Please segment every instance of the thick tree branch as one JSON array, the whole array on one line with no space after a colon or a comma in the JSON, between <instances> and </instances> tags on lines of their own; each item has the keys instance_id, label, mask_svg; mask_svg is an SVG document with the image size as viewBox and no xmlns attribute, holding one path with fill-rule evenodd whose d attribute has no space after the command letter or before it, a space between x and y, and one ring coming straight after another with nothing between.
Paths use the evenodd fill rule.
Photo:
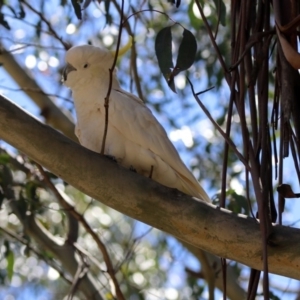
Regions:
<instances>
[{"instance_id":1,"label":"thick tree branch","mask_svg":"<svg viewBox=\"0 0 300 300\"><path fill-rule=\"evenodd\" d=\"M261 235L257 221L199 201L176 190L165 187L147 178L125 169L110 160L75 143L58 132L36 120L4 97L0 95L0 137L78 189L105 204L127 215L173 235L178 238L194 246L219 256L237 261L259 270L263 269L262 260ZM300 243L300 229L279 226L274 226L269 242L268 251L269 272L278 274L292 278L300 279L300 258L298 254Z\"/></svg>"}]
</instances>

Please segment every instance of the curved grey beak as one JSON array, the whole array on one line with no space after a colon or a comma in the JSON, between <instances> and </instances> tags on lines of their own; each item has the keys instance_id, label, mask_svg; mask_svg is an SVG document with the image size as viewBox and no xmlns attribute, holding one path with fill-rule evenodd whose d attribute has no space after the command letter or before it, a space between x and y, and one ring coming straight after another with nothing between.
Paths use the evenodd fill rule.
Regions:
<instances>
[{"instance_id":1,"label":"curved grey beak","mask_svg":"<svg viewBox=\"0 0 300 300\"><path fill-rule=\"evenodd\" d=\"M78 70L71 65L72 64L67 64L63 71L62 78L62 82L66 81L67 80L67 76L71 71L75 71Z\"/></svg>"}]
</instances>

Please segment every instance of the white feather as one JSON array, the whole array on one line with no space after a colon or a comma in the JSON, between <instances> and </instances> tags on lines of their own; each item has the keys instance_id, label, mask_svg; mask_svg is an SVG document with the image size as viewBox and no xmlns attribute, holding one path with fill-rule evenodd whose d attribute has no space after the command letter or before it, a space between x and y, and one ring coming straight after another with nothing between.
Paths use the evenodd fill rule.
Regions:
<instances>
[{"instance_id":1,"label":"white feather","mask_svg":"<svg viewBox=\"0 0 300 300\"><path fill-rule=\"evenodd\" d=\"M127 168L133 167L138 173L148 177L152 174L152 179L166 186L174 188L205 201L210 202L209 198L198 182L182 161L173 145L170 141L164 129L140 99L132 94L122 90L114 73L109 103L108 131L105 146L105 154L115 157L119 164ZM96 152L100 153L105 123L105 116L104 101L109 85L109 70L113 62L113 55L106 50L93 46L85 45L71 48L66 55L66 59L70 71L64 75L65 79L64 84L72 89L77 117L76 133L82 145Z\"/></svg>"}]
</instances>

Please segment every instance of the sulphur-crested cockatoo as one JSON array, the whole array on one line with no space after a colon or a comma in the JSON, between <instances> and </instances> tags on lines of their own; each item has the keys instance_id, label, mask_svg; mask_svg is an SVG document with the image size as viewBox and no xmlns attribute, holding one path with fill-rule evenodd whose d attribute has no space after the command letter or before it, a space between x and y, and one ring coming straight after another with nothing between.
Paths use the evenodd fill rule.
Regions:
<instances>
[{"instance_id":1,"label":"sulphur-crested cockatoo","mask_svg":"<svg viewBox=\"0 0 300 300\"><path fill-rule=\"evenodd\" d=\"M182 161L173 145L170 141L164 129L145 105L142 100L132 94L122 90L114 72L112 82L112 87L109 101L108 130L105 143L104 154L114 157L118 163L127 168L133 168L138 173L148 177L168 187L175 188L185 193L205 201L210 202L209 198L198 182ZM101 148L105 124L105 113L104 102L110 82L109 70L113 65L114 54L107 50L89 45L75 46L66 52L67 65L63 75L64 84L71 88L77 116L76 134L81 144L92 151L100 152Z\"/></svg>"}]
</instances>

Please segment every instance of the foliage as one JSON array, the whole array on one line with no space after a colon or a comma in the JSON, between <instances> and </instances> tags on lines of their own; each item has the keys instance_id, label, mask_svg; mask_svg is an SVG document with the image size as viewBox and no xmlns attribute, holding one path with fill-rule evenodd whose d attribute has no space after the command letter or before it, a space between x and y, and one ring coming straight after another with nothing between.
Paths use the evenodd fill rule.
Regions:
<instances>
[{"instance_id":1,"label":"foliage","mask_svg":"<svg viewBox=\"0 0 300 300\"><path fill-rule=\"evenodd\" d=\"M0 5L1 46L3 52L11 52L20 66L32 76L41 89L33 90L24 85L16 86L7 76L0 84L1 89L38 117L48 122L47 108L37 102L39 110L23 95L46 94L63 110L75 118L70 92L60 84L65 51L74 45L86 42L115 50L122 17L122 45L130 35L134 37L133 49L117 62L119 78L123 86L147 102L166 129L186 162L219 205L225 206L232 211L253 217L258 212L265 227L277 218L274 199L276 187L282 183L297 186L299 172L298 155L297 86L298 76L287 63L276 35L274 19L279 20L278 10L271 11L270 4L264 1L248 1L238 4L234 1L162 1L125 1L124 12L120 1L41 1L9 0ZM199 263L174 239L103 206L73 188L54 175L47 172L6 144L1 142L0 163L0 206L1 245L0 280L4 286L20 287L21 283L26 281L48 293L47 299L58 299L71 292L72 283L76 282L65 269L64 264L47 245L35 239L38 228L44 228L52 241L68 240L74 234L76 242L72 247L78 261L85 265L101 287L101 292L106 299L113 299L112 278L107 269L107 262L83 220L65 208L69 202L97 234L105 247L114 266L115 276L126 299L198 299L207 293L207 285L198 273ZM284 205L283 193L279 199L279 221L283 224L282 209L293 210L292 205ZM265 287L263 296L278 300L279 289L272 289L269 295ZM294 18L286 8L281 26ZM212 118L208 122L208 114L199 107L199 102L204 104ZM246 269L235 263L237 277ZM290 34L288 38L290 44L296 44L296 35ZM289 83L280 85L288 73ZM224 134L232 144L231 148L224 141ZM183 36L181 41L171 36L171 26L174 37ZM79 287L77 297L84 297ZM295 222L297 215L286 221ZM201 93L213 86L213 91ZM289 155L294 159L284 163ZM193 269L186 273L185 267ZM268 236L264 235L265 246Z\"/></svg>"}]
</instances>

